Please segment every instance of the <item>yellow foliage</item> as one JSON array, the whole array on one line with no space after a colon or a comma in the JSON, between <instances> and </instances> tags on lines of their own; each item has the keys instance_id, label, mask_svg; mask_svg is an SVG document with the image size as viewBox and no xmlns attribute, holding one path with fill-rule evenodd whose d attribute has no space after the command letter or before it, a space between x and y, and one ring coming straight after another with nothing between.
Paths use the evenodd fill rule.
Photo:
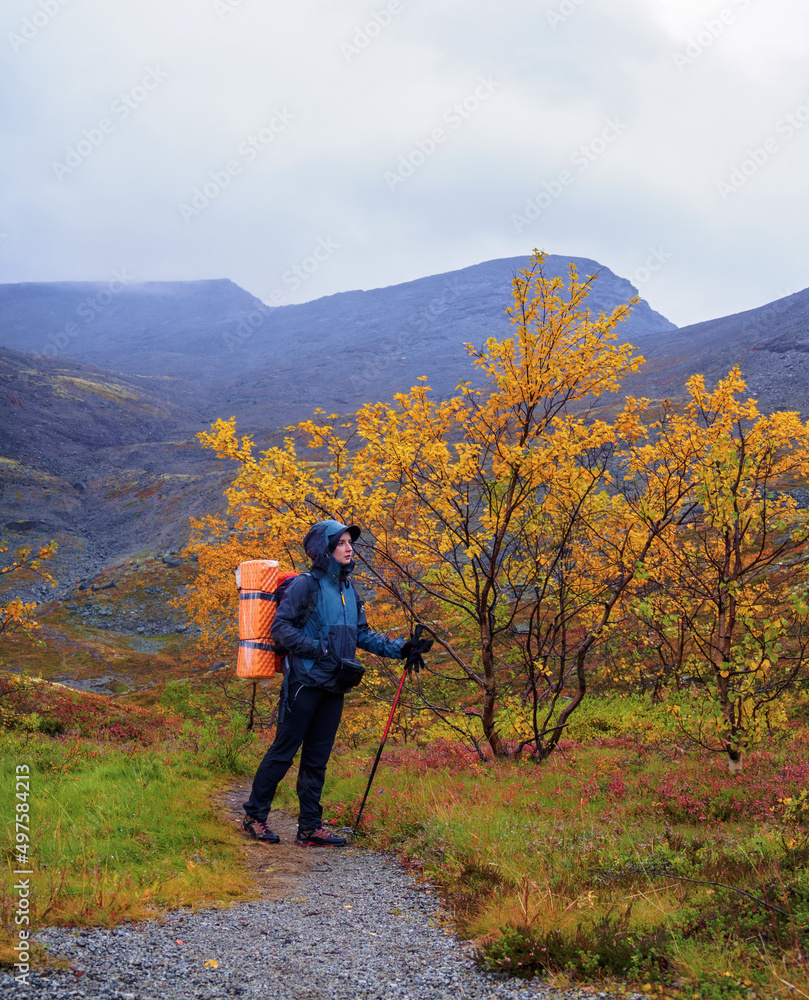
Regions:
<instances>
[{"instance_id":1,"label":"yellow foliage","mask_svg":"<svg viewBox=\"0 0 809 1000\"><path fill-rule=\"evenodd\" d=\"M276 556L288 567L301 568L300 540L314 521L327 517L362 525L364 536L358 550L360 583L375 599L369 612L391 630L422 621L446 655L453 671L478 692L483 733L498 753L504 751L494 718L499 669L515 658L510 650L515 622L535 607L537 569L550 582L559 565L559 552L574 538L573 525L582 529L580 564L584 566L582 628L596 631L604 615L599 596L607 584L591 570L615 571L615 546L592 542L612 514L614 501L596 489L609 477L603 461L591 468L583 457L614 444L615 434L610 424L573 417L568 408L618 388L622 376L643 362L629 345L617 345L615 327L628 316L632 302L608 315L592 316L585 307L595 276L580 278L572 264L566 280L544 276L544 255L538 253L513 282L512 337L487 340L481 349L466 345L474 366L487 377L486 392L462 382L451 399L435 400L425 378L391 402L366 403L349 424L319 410L280 445L257 454L251 436L238 437L234 421L219 420L200 438L204 446L240 464L228 493L228 519L194 521L191 549L199 555L201 574L189 607L208 645L235 640L235 592L230 581L234 566L243 558ZM441 708L448 721L458 704ZM592 527L582 520L585 508L592 519Z\"/></svg>"},{"instance_id":2,"label":"yellow foliage","mask_svg":"<svg viewBox=\"0 0 809 1000\"><path fill-rule=\"evenodd\" d=\"M367 402L349 422L318 409L279 445L258 453L251 436L238 437L235 420L220 420L199 437L204 446L239 465L227 494L228 515L194 520L190 549L199 556L200 575L188 605L209 649L231 649L236 639L237 597L231 574L242 559L276 557L287 570L307 567L300 541L313 522L330 517L362 526L357 573L371 619L388 632L424 623L443 662L426 678L413 679L414 694L450 727L467 735L478 724L496 754L529 742L540 757L552 749L587 689L587 666L596 649L610 651L609 671L622 683L659 683L658 661L665 663L664 684L687 674L713 686L724 721L720 738L733 747L773 719L765 689L779 693L803 663L780 648L785 633L802 651L809 610L802 562L808 523L782 485L809 477L809 428L794 412L761 416L736 367L711 392L698 374L687 382L688 404L680 410L629 396L613 423L591 418L587 406L643 363L629 345L618 345L614 329L628 316L632 302L596 319L585 307L594 277L580 278L572 264L566 280L544 276L544 256L536 251L529 266L513 278L512 335L466 348L486 388L462 381L451 399L435 399L425 377L391 402Z\"/></svg>"},{"instance_id":3,"label":"yellow foliage","mask_svg":"<svg viewBox=\"0 0 809 1000\"><path fill-rule=\"evenodd\" d=\"M736 367L709 392L701 375L687 382L689 401L682 413L666 404L647 427L641 422L648 404L634 399L625 425L629 436L627 470L645 486L633 507L641 524L652 524L666 495L681 494L680 513L660 533L626 608L634 619L625 628L633 644L611 666L626 679L638 669L648 672L648 660L654 655L659 665L656 683L684 679L713 687L719 710L711 739L735 754L783 722L783 713L771 703L791 684L804 665L809 618L806 604L809 521L785 488L809 478L809 426L795 413L780 412L763 417L753 399L745 398L746 384ZM640 645L651 655L634 656Z\"/></svg>"},{"instance_id":4,"label":"yellow foliage","mask_svg":"<svg viewBox=\"0 0 809 1000\"><path fill-rule=\"evenodd\" d=\"M10 562L0 568L0 576L15 575L28 580L32 575L54 587L58 583L50 573L44 572L41 568L41 563L52 557L56 550L56 543L52 541L35 552L26 548L19 548ZM26 602L19 598L15 598L0 604L0 636L18 632L28 635L32 635L41 627L34 617L37 606L36 602ZM0 555L9 551L5 544L0 543Z\"/></svg>"}]
</instances>

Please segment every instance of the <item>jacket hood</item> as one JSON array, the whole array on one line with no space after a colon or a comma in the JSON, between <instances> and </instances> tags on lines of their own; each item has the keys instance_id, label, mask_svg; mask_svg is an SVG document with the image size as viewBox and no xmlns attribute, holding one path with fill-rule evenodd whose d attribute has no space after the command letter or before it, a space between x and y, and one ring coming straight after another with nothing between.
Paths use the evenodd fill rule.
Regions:
<instances>
[{"instance_id":1,"label":"jacket hood","mask_svg":"<svg viewBox=\"0 0 809 1000\"><path fill-rule=\"evenodd\" d=\"M356 525L348 526L336 520L331 519L316 523L309 531L303 540L304 550L312 562L313 567L324 571L345 570L350 571L354 565L353 559L349 566L344 566L333 559L328 543L336 536L340 536L344 532L349 531L353 543L359 538L361 531Z\"/></svg>"}]
</instances>

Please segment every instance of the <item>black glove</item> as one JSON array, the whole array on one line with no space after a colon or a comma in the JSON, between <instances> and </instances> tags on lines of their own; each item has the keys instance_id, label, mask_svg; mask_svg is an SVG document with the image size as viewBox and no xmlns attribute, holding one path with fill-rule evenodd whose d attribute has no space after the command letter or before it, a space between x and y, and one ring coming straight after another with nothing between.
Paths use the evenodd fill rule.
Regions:
<instances>
[{"instance_id":1,"label":"black glove","mask_svg":"<svg viewBox=\"0 0 809 1000\"><path fill-rule=\"evenodd\" d=\"M412 639L406 641L403 646L401 652L401 657L406 660L406 668L408 672L415 670L416 674L425 666L422 654L427 653L432 647L433 643L433 639Z\"/></svg>"},{"instance_id":2,"label":"black glove","mask_svg":"<svg viewBox=\"0 0 809 1000\"><path fill-rule=\"evenodd\" d=\"M405 659L409 659L412 653L428 653L432 647L433 643L433 639L421 639L416 641L412 640L407 640L404 644L401 651L401 658Z\"/></svg>"}]
</instances>

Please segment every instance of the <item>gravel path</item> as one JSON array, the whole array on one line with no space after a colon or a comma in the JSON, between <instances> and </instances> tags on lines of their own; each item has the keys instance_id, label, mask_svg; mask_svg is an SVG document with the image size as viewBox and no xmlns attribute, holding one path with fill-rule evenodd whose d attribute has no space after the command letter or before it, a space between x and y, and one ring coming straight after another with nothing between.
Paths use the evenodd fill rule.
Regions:
<instances>
[{"instance_id":1,"label":"gravel path","mask_svg":"<svg viewBox=\"0 0 809 1000\"><path fill-rule=\"evenodd\" d=\"M171 913L163 919L106 930L45 929L38 937L54 954L69 960L71 969L33 974L30 988L21 987L7 974L0 977L0 997L98 998L102 1000L189 1000L193 998L260 997L264 1000L424 1000L455 997L471 1000L522 1000L565 995L541 986L485 973L475 966L468 951L445 927L439 903L430 886L420 885L390 856L364 849L309 850L311 867L292 884L286 898L237 905L230 909L187 914Z\"/></svg>"},{"instance_id":2,"label":"gravel path","mask_svg":"<svg viewBox=\"0 0 809 1000\"><path fill-rule=\"evenodd\" d=\"M158 920L94 930L47 928L36 936L54 956L69 962L69 969L44 970L31 974L28 988L0 970L0 1000L35 997L99 1000L189 1000L236 997L269 1000L487 1000L591 1000L608 996L590 987L564 992L481 970L472 959L470 946L457 941L433 885L417 882L392 855L358 848L302 850L293 844L297 824L291 815L273 810L268 821L281 837L281 845L264 845L243 836L243 858L262 900L219 910L170 913ZM216 796L212 803L221 820L238 827L248 787L231 786Z\"/></svg>"}]
</instances>

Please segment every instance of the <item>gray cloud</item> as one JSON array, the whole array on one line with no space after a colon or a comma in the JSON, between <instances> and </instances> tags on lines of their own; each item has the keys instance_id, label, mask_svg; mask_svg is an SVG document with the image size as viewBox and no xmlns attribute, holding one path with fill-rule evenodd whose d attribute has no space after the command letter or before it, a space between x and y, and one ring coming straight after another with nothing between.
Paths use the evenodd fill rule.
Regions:
<instances>
[{"instance_id":1,"label":"gray cloud","mask_svg":"<svg viewBox=\"0 0 809 1000\"><path fill-rule=\"evenodd\" d=\"M515 0L497 6L481 0L385 0L381 2L310 0L288 5L251 0L7 0L0 21L3 156L0 165L0 280L101 279L123 265L140 279L229 277L267 302L286 272L310 257L319 240L338 246L295 288L283 286L290 302L353 288L385 285L531 249L597 258L621 275L640 275L654 250L666 260L642 282L643 297L679 325L745 309L809 285L806 199L802 197L809 130L808 14L803 0L616 0L607 5L591 0ZM533 202L533 216L524 227L513 222ZM480 81L494 81L485 99Z\"/></svg>"}]
</instances>

